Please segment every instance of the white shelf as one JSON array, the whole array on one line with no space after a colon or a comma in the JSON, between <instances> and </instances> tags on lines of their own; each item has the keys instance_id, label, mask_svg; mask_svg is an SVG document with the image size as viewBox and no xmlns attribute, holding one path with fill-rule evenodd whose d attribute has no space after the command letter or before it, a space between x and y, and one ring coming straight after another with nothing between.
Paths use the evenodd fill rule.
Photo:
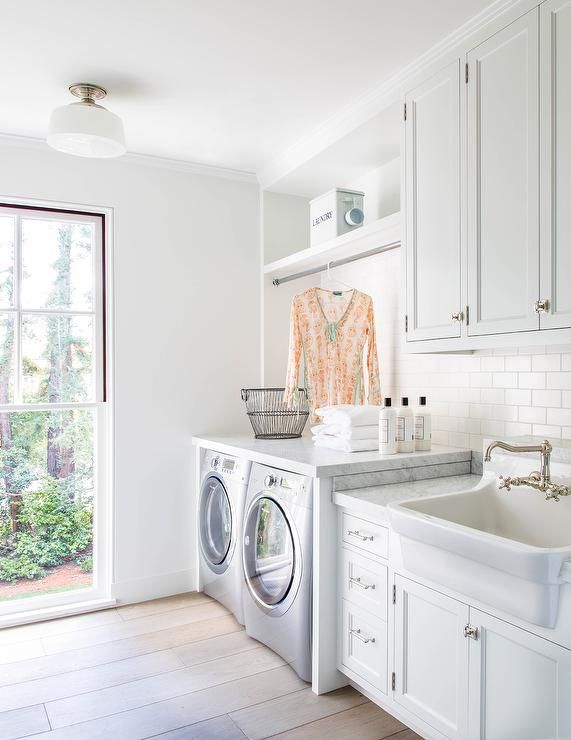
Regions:
<instances>
[{"instance_id":1,"label":"white shelf","mask_svg":"<svg viewBox=\"0 0 571 740\"><path fill-rule=\"evenodd\" d=\"M273 278L282 278L290 274L313 269L331 262L361 255L373 249L398 245L401 240L401 213L397 212L336 238L312 247L307 248L264 266L264 274Z\"/></svg>"}]
</instances>

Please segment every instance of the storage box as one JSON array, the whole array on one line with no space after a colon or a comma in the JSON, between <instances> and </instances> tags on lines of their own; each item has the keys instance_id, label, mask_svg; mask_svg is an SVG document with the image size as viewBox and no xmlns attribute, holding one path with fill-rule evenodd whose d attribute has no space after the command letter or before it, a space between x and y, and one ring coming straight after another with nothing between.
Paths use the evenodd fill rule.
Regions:
<instances>
[{"instance_id":1,"label":"storage box","mask_svg":"<svg viewBox=\"0 0 571 740\"><path fill-rule=\"evenodd\" d=\"M362 226L364 218L363 209L364 193L360 191L336 188L310 201L310 245L313 246L341 235Z\"/></svg>"}]
</instances>

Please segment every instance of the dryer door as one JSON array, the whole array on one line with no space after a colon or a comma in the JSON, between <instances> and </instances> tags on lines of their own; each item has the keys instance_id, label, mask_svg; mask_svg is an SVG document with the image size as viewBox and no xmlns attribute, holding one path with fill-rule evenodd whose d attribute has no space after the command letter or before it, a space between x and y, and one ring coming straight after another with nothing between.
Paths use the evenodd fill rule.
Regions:
<instances>
[{"instance_id":1,"label":"dryer door","mask_svg":"<svg viewBox=\"0 0 571 740\"><path fill-rule=\"evenodd\" d=\"M200 497L199 520L200 543L203 556L209 567L216 573L222 573L227 569L231 556L231 549L233 542L233 532L232 509L229 497L222 480L217 475L210 475L205 480L202 486Z\"/></svg>"},{"instance_id":2,"label":"dryer door","mask_svg":"<svg viewBox=\"0 0 571 740\"><path fill-rule=\"evenodd\" d=\"M299 584L301 569L301 555L293 529L284 510L278 501L268 495L260 495L251 504L246 515L244 530L244 572L247 585L251 595L261 609L276 616L284 613L291 605Z\"/></svg>"}]
</instances>

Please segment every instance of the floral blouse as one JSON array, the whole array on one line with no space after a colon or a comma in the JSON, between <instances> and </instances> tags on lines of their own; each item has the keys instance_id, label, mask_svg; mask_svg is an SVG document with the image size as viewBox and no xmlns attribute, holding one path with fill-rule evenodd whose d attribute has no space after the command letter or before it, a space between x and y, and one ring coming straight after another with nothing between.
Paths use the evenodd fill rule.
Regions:
<instances>
[{"instance_id":1,"label":"floral blouse","mask_svg":"<svg viewBox=\"0 0 571 740\"><path fill-rule=\"evenodd\" d=\"M313 421L315 408L328 405L368 403L378 405L381 401L373 305L371 297L355 289L342 292L311 288L293 298L291 310L289 355L286 384L285 400L290 406L294 402L302 356L304 361L305 383L310 399ZM368 382L368 399L365 398L363 365L366 365Z\"/></svg>"}]
</instances>

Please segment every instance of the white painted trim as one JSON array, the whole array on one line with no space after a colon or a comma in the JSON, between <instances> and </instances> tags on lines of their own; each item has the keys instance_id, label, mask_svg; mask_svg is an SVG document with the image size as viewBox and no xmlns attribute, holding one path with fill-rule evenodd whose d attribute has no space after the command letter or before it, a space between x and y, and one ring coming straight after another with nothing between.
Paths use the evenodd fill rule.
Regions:
<instances>
[{"instance_id":1,"label":"white painted trim","mask_svg":"<svg viewBox=\"0 0 571 740\"><path fill-rule=\"evenodd\" d=\"M519 6L525 4L526 0L496 0L487 8L472 18L392 76L362 96L357 102L342 108L265 165L258 173L258 180L263 188L269 189L289 173L328 148L358 127L393 104L399 101L403 86L431 65L443 59L448 53L499 17ZM521 12L526 12L523 6Z\"/></svg>"},{"instance_id":2,"label":"white painted trim","mask_svg":"<svg viewBox=\"0 0 571 740\"><path fill-rule=\"evenodd\" d=\"M220 166L137 153L127 153L118 160L125 163L164 169L202 176L216 177L258 185L258 180L255 173ZM0 133L0 143L15 147L19 147L53 152L43 139L12 134Z\"/></svg>"},{"instance_id":3,"label":"white painted trim","mask_svg":"<svg viewBox=\"0 0 571 740\"><path fill-rule=\"evenodd\" d=\"M97 599L52 607L11 614L0 617L0 629L44 621L51 620L57 618L64 617L91 612L114 607L116 603L115 599L108 599L103 598Z\"/></svg>"},{"instance_id":4,"label":"white painted trim","mask_svg":"<svg viewBox=\"0 0 571 740\"><path fill-rule=\"evenodd\" d=\"M111 587L112 595L118 603L136 603L148 600L194 591L197 584L195 568L181 571L156 575L143 578L115 583Z\"/></svg>"}]
</instances>

